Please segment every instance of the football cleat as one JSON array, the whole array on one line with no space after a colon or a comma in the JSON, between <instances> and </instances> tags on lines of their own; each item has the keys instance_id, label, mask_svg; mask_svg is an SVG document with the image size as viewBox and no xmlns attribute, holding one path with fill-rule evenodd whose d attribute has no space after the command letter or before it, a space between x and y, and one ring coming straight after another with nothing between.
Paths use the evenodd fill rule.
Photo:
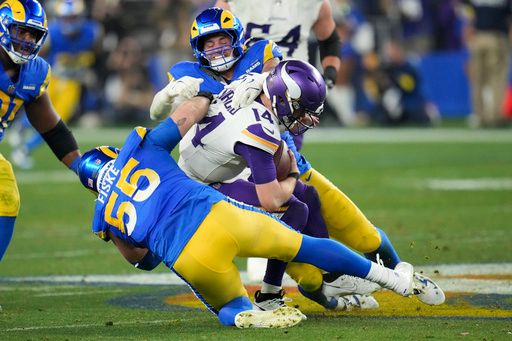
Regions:
<instances>
[{"instance_id":1,"label":"football cleat","mask_svg":"<svg viewBox=\"0 0 512 341\"><path fill-rule=\"evenodd\" d=\"M356 308L363 309L372 309L380 307L378 303L371 295L365 295L353 294L341 296L326 296L321 288L313 292L306 292L303 288L299 286L298 288L302 295L317 303L321 305L325 308L329 310L352 310Z\"/></svg>"},{"instance_id":2,"label":"football cleat","mask_svg":"<svg viewBox=\"0 0 512 341\"><path fill-rule=\"evenodd\" d=\"M409 263L405 262L401 262L396 265L394 272L397 277L397 282L395 282L393 286L389 288L395 292L403 296L409 296L413 294L414 281L413 280L413 271L414 273L413 266Z\"/></svg>"},{"instance_id":3,"label":"football cleat","mask_svg":"<svg viewBox=\"0 0 512 341\"><path fill-rule=\"evenodd\" d=\"M277 309L281 307L286 307L285 302L289 302L292 300L289 298L284 298L285 292L282 288L279 292L275 294L273 293L262 293L259 289L255 294L254 306L260 310L264 311L268 311Z\"/></svg>"},{"instance_id":4,"label":"football cleat","mask_svg":"<svg viewBox=\"0 0 512 341\"><path fill-rule=\"evenodd\" d=\"M354 294L365 295L373 293L381 288L378 284L365 279L347 275L338 276L331 280L333 276L337 276L334 274L325 274L322 287L322 291L326 297L335 296L342 296Z\"/></svg>"},{"instance_id":5,"label":"football cleat","mask_svg":"<svg viewBox=\"0 0 512 341\"><path fill-rule=\"evenodd\" d=\"M413 292L416 297L422 302L429 305L439 305L445 303L445 295L442 289L434 282L429 278L414 271L413 279L414 277L414 287Z\"/></svg>"},{"instance_id":6,"label":"football cleat","mask_svg":"<svg viewBox=\"0 0 512 341\"><path fill-rule=\"evenodd\" d=\"M344 310L349 311L355 309L374 309L379 308L379 304L374 297L370 295L365 295L354 294L350 295L340 296L337 301L337 305L335 310Z\"/></svg>"},{"instance_id":7,"label":"football cleat","mask_svg":"<svg viewBox=\"0 0 512 341\"><path fill-rule=\"evenodd\" d=\"M238 313L235 317L235 325L239 328L286 328L294 326L306 319L306 316L299 310L295 308L285 306L274 310L268 311L249 310Z\"/></svg>"}]
</instances>

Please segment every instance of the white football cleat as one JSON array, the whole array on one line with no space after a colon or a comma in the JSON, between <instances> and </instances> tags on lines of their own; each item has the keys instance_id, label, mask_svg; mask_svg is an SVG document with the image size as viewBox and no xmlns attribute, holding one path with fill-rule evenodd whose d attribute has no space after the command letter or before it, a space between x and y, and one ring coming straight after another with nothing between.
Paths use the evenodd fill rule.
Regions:
<instances>
[{"instance_id":1,"label":"white football cleat","mask_svg":"<svg viewBox=\"0 0 512 341\"><path fill-rule=\"evenodd\" d=\"M401 262L396 265L394 272L397 277L398 275L398 280L395 284L391 290L403 296L409 296L413 294L414 283L413 278L413 274L414 270L412 264L405 262Z\"/></svg>"},{"instance_id":2,"label":"white football cleat","mask_svg":"<svg viewBox=\"0 0 512 341\"><path fill-rule=\"evenodd\" d=\"M325 275L324 278L322 289L323 294L328 297L335 296L342 296L356 294L363 295L367 295L373 293L381 288L379 284L370 281L365 279L348 275L341 275L331 282L328 282Z\"/></svg>"},{"instance_id":3,"label":"white football cleat","mask_svg":"<svg viewBox=\"0 0 512 341\"><path fill-rule=\"evenodd\" d=\"M429 278L414 271L413 279L414 277L414 287L413 292L416 297L422 302L429 305L439 305L445 303L445 295L442 289L434 282Z\"/></svg>"},{"instance_id":4,"label":"white football cleat","mask_svg":"<svg viewBox=\"0 0 512 341\"><path fill-rule=\"evenodd\" d=\"M285 302L291 302L292 300L291 298L285 297L285 292L282 288L278 293L263 293L259 290L255 292L255 297L253 307L258 310L268 311L277 309L281 307L286 307Z\"/></svg>"},{"instance_id":5,"label":"white football cleat","mask_svg":"<svg viewBox=\"0 0 512 341\"><path fill-rule=\"evenodd\" d=\"M379 308L379 304L373 296L369 295L364 295L355 294L351 295L340 296L338 299L338 303L335 310L344 310L349 311L355 309L374 309Z\"/></svg>"},{"instance_id":6,"label":"white football cleat","mask_svg":"<svg viewBox=\"0 0 512 341\"><path fill-rule=\"evenodd\" d=\"M238 313L235 317L235 323L236 327L244 329L245 328L286 328L294 326L306 319L306 316L298 309L290 307L281 307L275 310L267 311L249 310Z\"/></svg>"}]
</instances>

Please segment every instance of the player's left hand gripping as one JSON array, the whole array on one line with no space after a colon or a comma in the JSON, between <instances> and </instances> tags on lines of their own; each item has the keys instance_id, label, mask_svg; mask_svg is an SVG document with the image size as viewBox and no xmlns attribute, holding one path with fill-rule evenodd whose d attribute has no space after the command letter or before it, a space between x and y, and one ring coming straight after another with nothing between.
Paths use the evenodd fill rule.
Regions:
<instances>
[{"instance_id":1,"label":"player's left hand gripping","mask_svg":"<svg viewBox=\"0 0 512 341\"><path fill-rule=\"evenodd\" d=\"M245 107L252 103L258 96L262 92L263 84L269 73L264 73L248 73L226 86L225 88L230 89L234 91L232 105L235 108Z\"/></svg>"},{"instance_id":2,"label":"player's left hand gripping","mask_svg":"<svg viewBox=\"0 0 512 341\"><path fill-rule=\"evenodd\" d=\"M166 88L169 97L174 98L178 96L185 97L183 98L189 99L197 95L200 89L200 84L205 80L188 76L184 76L184 77L177 79L171 81Z\"/></svg>"}]
</instances>

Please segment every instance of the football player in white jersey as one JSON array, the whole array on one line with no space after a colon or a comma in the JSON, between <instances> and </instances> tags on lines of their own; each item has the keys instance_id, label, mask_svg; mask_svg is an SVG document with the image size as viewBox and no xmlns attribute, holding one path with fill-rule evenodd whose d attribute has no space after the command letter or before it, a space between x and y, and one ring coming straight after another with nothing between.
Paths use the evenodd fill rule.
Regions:
<instances>
[{"instance_id":1,"label":"football player in white jersey","mask_svg":"<svg viewBox=\"0 0 512 341\"><path fill-rule=\"evenodd\" d=\"M283 143L280 134L287 129L294 133L300 133L315 125L322 110L326 92L325 84L319 72L310 64L297 60L287 60L279 64L265 80L264 90L250 106L242 108L232 107L233 90L228 88L221 92L211 105L207 117L198 123L197 128L186 135L180 144L180 153L179 166L193 179L212 186L221 192L239 201L262 208L271 213L278 213L284 222L305 234L328 239L327 227L321 216L318 196L314 188L297 181L299 174L292 172L279 178L274 165L274 155ZM269 260L262 287L255 295L255 306L263 310L273 310L285 305L283 297L282 280L287 264L276 260ZM243 172L248 166L251 172L251 181L241 179L231 180ZM347 309L347 302L342 299L340 305L336 299L331 304L332 309ZM366 294L378 288L370 282L358 279L361 288L364 282L367 288ZM372 298L367 297L366 300L376 303ZM291 161L295 164L295 159L291 156Z\"/></svg>"},{"instance_id":2,"label":"football player in white jersey","mask_svg":"<svg viewBox=\"0 0 512 341\"><path fill-rule=\"evenodd\" d=\"M257 7L251 1L241 0L217 0L216 6L229 10L235 14L245 26L245 38L254 40L267 39L274 41L281 49L285 58L294 58L309 61L308 50L308 40L312 31L315 35L319 44L321 64L324 70L324 76L326 84L329 88L333 86L336 80L336 75L340 65L339 51L340 47L340 40L336 30L336 25L332 15L331 3L327 0L259 0Z\"/></svg>"}]
</instances>

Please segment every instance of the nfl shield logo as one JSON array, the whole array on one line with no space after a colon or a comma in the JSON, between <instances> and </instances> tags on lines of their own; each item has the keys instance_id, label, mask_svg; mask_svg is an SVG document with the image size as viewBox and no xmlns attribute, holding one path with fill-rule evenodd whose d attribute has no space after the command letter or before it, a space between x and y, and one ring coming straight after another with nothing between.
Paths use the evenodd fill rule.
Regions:
<instances>
[{"instance_id":1,"label":"nfl shield logo","mask_svg":"<svg viewBox=\"0 0 512 341\"><path fill-rule=\"evenodd\" d=\"M9 94L13 94L15 91L15 86L11 84L8 88L7 91Z\"/></svg>"}]
</instances>

